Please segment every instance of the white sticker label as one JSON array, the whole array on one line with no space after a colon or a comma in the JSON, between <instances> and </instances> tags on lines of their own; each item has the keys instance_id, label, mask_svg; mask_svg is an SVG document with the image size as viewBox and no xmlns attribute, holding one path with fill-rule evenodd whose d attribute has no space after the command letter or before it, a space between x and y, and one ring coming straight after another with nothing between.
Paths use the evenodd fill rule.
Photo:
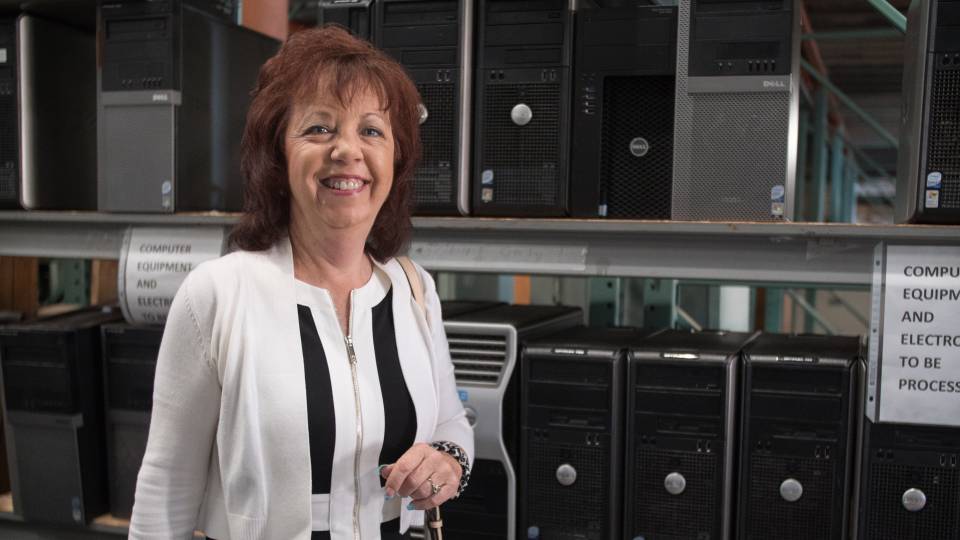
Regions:
<instances>
[{"instance_id":1,"label":"white sticker label","mask_svg":"<svg viewBox=\"0 0 960 540\"><path fill-rule=\"evenodd\" d=\"M8 59L7 54L8 56L7 49L5 48L0 48L0 63L7 63Z\"/></svg>"},{"instance_id":2,"label":"white sticker label","mask_svg":"<svg viewBox=\"0 0 960 540\"><path fill-rule=\"evenodd\" d=\"M771 204L771 216L784 216L784 204L781 202L775 202Z\"/></svg>"},{"instance_id":3,"label":"white sticker label","mask_svg":"<svg viewBox=\"0 0 960 540\"><path fill-rule=\"evenodd\" d=\"M198 227L187 229L150 228L129 228L125 236L121 257L118 283L121 308L127 321L136 324L163 324L175 295L186 276L201 262L218 257L222 254L224 229L219 227Z\"/></svg>"},{"instance_id":4,"label":"white sticker label","mask_svg":"<svg viewBox=\"0 0 960 540\"><path fill-rule=\"evenodd\" d=\"M938 189L942 188L942 172L931 172L927 175L926 186L927 188Z\"/></svg>"},{"instance_id":5,"label":"white sticker label","mask_svg":"<svg viewBox=\"0 0 960 540\"><path fill-rule=\"evenodd\" d=\"M886 256L886 270L884 276L881 369L879 421L960 426L960 327L957 323L960 319L960 246L888 246Z\"/></svg>"},{"instance_id":6,"label":"white sticker label","mask_svg":"<svg viewBox=\"0 0 960 540\"><path fill-rule=\"evenodd\" d=\"M939 190L926 190L925 203L925 208L939 208Z\"/></svg>"}]
</instances>

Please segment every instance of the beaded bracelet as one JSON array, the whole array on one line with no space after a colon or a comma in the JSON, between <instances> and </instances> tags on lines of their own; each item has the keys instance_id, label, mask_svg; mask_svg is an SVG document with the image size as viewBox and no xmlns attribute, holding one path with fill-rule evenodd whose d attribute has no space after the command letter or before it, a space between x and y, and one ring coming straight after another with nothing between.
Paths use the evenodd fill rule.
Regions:
<instances>
[{"instance_id":1,"label":"beaded bracelet","mask_svg":"<svg viewBox=\"0 0 960 540\"><path fill-rule=\"evenodd\" d=\"M445 453L453 457L461 466L462 472L457 492L452 498L457 498L465 489L469 481L470 473L470 466L468 458L464 450L458 445L452 442L446 441L436 441L431 443L432 448Z\"/></svg>"}]
</instances>

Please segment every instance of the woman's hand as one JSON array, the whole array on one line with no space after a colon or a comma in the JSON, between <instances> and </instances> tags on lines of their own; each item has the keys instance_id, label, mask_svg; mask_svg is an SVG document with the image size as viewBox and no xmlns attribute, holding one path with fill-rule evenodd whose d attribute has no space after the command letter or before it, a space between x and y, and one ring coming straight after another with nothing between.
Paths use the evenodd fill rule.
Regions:
<instances>
[{"instance_id":1,"label":"woman's hand","mask_svg":"<svg viewBox=\"0 0 960 540\"><path fill-rule=\"evenodd\" d=\"M462 472L462 468L455 458L448 454L437 450L425 443L417 443L407 451L394 463L383 467L379 473L386 481L385 489L387 496L410 496L413 500L412 505L414 509L424 510L436 507L454 496L457 492ZM434 493L433 485L439 489Z\"/></svg>"}]
</instances>

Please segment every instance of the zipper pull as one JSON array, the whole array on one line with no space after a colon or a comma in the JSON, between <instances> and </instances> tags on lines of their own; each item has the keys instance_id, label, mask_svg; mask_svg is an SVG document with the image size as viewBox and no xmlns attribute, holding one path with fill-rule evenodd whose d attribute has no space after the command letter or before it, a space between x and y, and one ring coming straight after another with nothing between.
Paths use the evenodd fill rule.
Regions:
<instances>
[{"instance_id":1,"label":"zipper pull","mask_svg":"<svg viewBox=\"0 0 960 540\"><path fill-rule=\"evenodd\" d=\"M352 338L349 336L345 336L345 340L347 348L348 356L349 361L353 364L357 364L357 361L353 345Z\"/></svg>"}]
</instances>

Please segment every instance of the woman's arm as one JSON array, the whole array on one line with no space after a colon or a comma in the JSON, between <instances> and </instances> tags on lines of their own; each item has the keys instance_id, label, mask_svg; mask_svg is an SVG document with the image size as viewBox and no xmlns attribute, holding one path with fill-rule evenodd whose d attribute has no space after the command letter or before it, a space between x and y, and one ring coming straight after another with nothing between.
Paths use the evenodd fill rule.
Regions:
<instances>
[{"instance_id":1,"label":"woman's arm","mask_svg":"<svg viewBox=\"0 0 960 540\"><path fill-rule=\"evenodd\" d=\"M221 391L218 376L209 354L208 332L204 332L203 326L210 326L209 317L198 319L198 314L210 311L196 305L192 292L194 274L190 274L181 286L172 304L167 320L157 362L151 419L147 447L138 478L129 534L130 539L190 539L197 525L198 514L205 490L209 464L219 413Z\"/></svg>"}]
</instances>

